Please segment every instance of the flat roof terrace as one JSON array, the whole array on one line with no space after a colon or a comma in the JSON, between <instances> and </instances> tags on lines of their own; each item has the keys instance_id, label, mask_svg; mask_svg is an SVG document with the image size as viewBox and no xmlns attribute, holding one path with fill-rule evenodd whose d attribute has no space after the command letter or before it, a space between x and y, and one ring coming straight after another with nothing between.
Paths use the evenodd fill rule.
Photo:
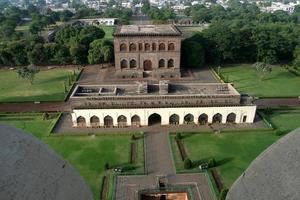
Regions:
<instances>
[{"instance_id":1,"label":"flat roof terrace","mask_svg":"<svg viewBox=\"0 0 300 200\"><path fill-rule=\"evenodd\" d=\"M178 83L166 84L165 82L157 84L148 84L144 82L137 82L136 84L118 85L80 85L75 88L70 98L73 108L78 109L89 109L120 108L151 108L174 107L193 107L224 106L241 106L241 95L229 84L216 84L212 83L208 84L194 83Z\"/></svg>"},{"instance_id":2,"label":"flat roof terrace","mask_svg":"<svg viewBox=\"0 0 300 200\"><path fill-rule=\"evenodd\" d=\"M170 24L166 25L128 25L118 26L115 31L114 36L181 36L182 34L180 30L175 26Z\"/></svg>"},{"instance_id":3,"label":"flat roof terrace","mask_svg":"<svg viewBox=\"0 0 300 200\"><path fill-rule=\"evenodd\" d=\"M241 96L234 88L231 84L207 83L164 83L150 84L143 82L137 82L134 84L96 85L77 85L74 91L71 96L71 98L82 98L99 96L100 97L109 97L113 96L118 97L142 97L140 96L148 97L160 95L169 96ZM163 95L160 91L164 90Z\"/></svg>"}]
</instances>

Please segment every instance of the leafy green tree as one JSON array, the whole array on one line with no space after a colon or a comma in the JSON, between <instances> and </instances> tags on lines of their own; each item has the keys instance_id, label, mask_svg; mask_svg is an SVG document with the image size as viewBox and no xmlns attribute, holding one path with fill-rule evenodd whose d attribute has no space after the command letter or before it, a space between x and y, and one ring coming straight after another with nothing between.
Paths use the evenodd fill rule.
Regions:
<instances>
[{"instance_id":1,"label":"leafy green tree","mask_svg":"<svg viewBox=\"0 0 300 200\"><path fill-rule=\"evenodd\" d=\"M39 43L38 43L36 44L35 44L32 50L27 52L28 61L32 64L42 64L46 62L47 60L47 56L45 52L43 44Z\"/></svg>"},{"instance_id":2,"label":"leafy green tree","mask_svg":"<svg viewBox=\"0 0 300 200\"><path fill-rule=\"evenodd\" d=\"M142 13L147 14L149 12L151 5L150 7L150 3L149 0L143 0L142 2L142 6L143 5L141 9Z\"/></svg>"},{"instance_id":3,"label":"leafy green tree","mask_svg":"<svg viewBox=\"0 0 300 200\"><path fill-rule=\"evenodd\" d=\"M60 16L60 21L64 22L68 21L72 18L74 14L70 11L69 10L65 10L61 12L60 13L59 18Z\"/></svg>"},{"instance_id":4,"label":"leafy green tree","mask_svg":"<svg viewBox=\"0 0 300 200\"><path fill-rule=\"evenodd\" d=\"M88 62L91 64L96 64L111 61L113 58L113 45L111 42L111 41L103 39L99 39L94 41L90 44L90 48L88 54Z\"/></svg>"},{"instance_id":5,"label":"leafy green tree","mask_svg":"<svg viewBox=\"0 0 300 200\"><path fill-rule=\"evenodd\" d=\"M257 62L252 66L254 66L256 70L259 74L260 78L260 80L263 80L261 81L265 80L266 76L272 72L272 66L262 62Z\"/></svg>"},{"instance_id":6,"label":"leafy green tree","mask_svg":"<svg viewBox=\"0 0 300 200\"><path fill-rule=\"evenodd\" d=\"M70 46L70 49L69 49L73 64L82 64L87 62L87 52L85 46L79 43L75 43Z\"/></svg>"},{"instance_id":7,"label":"leafy green tree","mask_svg":"<svg viewBox=\"0 0 300 200\"><path fill-rule=\"evenodd\" d=\"M31 84L33 84L35 76L40 70L36 65L30 64L32 65L21 67L19 68L17 72L20 78L26 79L30 81Z\"/></svg>"},{"instance_id":8,"label":"leafy green tree","mask_svg":"<svg viewBox=\"0 0 300 200\"><path fill-rule=\"evenodd\" d=\"M297 46L294 51L293 56L294 56L293 65L296 67L300 69L300 46Z\"/></svg>"}]
</instances>

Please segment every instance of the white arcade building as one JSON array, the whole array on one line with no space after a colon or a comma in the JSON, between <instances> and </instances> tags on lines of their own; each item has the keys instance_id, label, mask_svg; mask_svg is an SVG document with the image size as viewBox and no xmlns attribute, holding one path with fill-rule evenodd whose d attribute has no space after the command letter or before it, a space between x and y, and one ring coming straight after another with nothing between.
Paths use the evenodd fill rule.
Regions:
<instances>
[{"instance_id":1,"label":"white arcade building","mask_svg":"<svg viewBox=\"0 0 300 200\"><path fill-rule=\"evenodd\" d=\"M196 83L185 83L164 81L160 81L156 83L138 82L131 84L105 85L78 85L71 96L72 108L72 121L74 127L116 127L139 126L147 126L155 124L168 125L193 124L205 125L211 123L253 123L256 111L256 106L246 97L241 96L230 84L208 83L210 84Z\"/></svg>"}]
</instances>

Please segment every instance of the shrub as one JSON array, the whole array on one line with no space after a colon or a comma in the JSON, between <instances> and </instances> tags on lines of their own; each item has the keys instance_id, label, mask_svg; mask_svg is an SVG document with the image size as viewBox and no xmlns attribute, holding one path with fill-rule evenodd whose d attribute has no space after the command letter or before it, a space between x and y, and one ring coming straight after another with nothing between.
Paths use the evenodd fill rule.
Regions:
<instances>
[{"instance_id":1,"label":"shrub","mask_svg":"<svg viewBox=\"0 0 300 200\"><path fill-rule=\"evenodd\" d=\"M182 139L182 137L181 133L176 133L175 139L177 140Z\"/></svg>"},{"instance_id":2,"label":"shrub","mask_svg":"<svg viewBox=\"0 0 300 200\"><path fill-rule=\"evenodd\" d=\"M49 118L49 114L47 112L43 114L43 120L48 120Z\"/></svg>"},{"instance_id":3,"label":"shrub","mask_svg":"<svg viewBox=\"0 0 300 200\"><path fill-rule=\"evenodd\" d=\"M226 189L222 189L221 194L220 192L219 200L225 200L228 192L228 189L224 188Z\"/></svg>"},{"instance_id":4,"label":"shrub","mask_svg":"<svg viewBox=\"0 0 300 200\"><path fill-rule=\"evenodd\" d=\"M212 159L209 159L208 164L209 168L212 168L216 166L216 162L214 158L210 158Z\"/></svg>"},{"instance_id":5,"label":"shrub","mask_svg":"<svg viewBox=\"0 0 300 200\"><path fill-rule=\"evenodd\" d=\"M132 138L132 140L136 140L137 138L133 133Z\"/></svg>"},{"instance_id":6,"label":"shrub","mask_svg":"<svg viewBox=\"0 0 300 200\"><path fill-rule=\"evenodd\" d=\"M190 169L192 166L192 161L188 158L187 157L184 161L184 169Z\"/></svg>"},{"instance_id":7,"label":"shrub","mask_svg":"<svg viewBox=\"0 0 300 200\"><path fill-rule=\"evenodd\" d=\"M268 107L264 110L265 115L266 114L269 115L273 114L273 112L272 108Z\"/></svg>"},{"instance_id":8,"label":"shrub","mask_svg":"<svg viewBox=\"0 0 300 200\"><path fill-rule=\"evenodd\" d=\"M109 164L107 163L105 163L105 166L104 166L107 171L109 168Z\"/></svg>"}]
</instances>

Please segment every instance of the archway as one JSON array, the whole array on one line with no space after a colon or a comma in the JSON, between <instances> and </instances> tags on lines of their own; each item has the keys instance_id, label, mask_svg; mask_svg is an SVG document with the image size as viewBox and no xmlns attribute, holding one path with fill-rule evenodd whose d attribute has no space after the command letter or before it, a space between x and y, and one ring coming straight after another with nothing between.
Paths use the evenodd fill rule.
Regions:
<instances>
[{"instance_id":1,"label":"archway","mask_svg":"<svg viewBox=\"0 0 300 200\"><path fill-rule=\"evenodd\" d=\"M168 61L168 68L170 68L174 67L174 61L175 60L171 59L169 60Z\"/></svg>"},{"instance_id":2,"label":"archway","mask_svg":"<svg viewBox=\"0 0 300 200\"><path fill-rule=\"evenodd\" d=\"M86 127L86 121L84 117L80 116L77 118L77 126L80 127Z\"/></svg>"},{"instance_id":3,"label":"archway","mask_svg":"<svg viewBox=\"0 0 300 200\"><path fill-rule=\"evenodd\" d=\"M144 70L145 71L152 71L152 64L151 60L145 60L143 64Z\"/></svg>"},{"instance_id":4,"label":"archway","mask_svg":"<svg viewBox=\"0 0 300 200\"><path fill-rule=\"evenodd\" d=\"M198 119L198 121L200 125L204 125L207 124L208 120L208 115L206 114L201 114Z\"/></svg>"},{"instance_id":5,"label":"archway","mask_svg":"<svg viewBox=\"0 0 300 200\"><path fill-rule=\"evenodd\" d=\"M130 68L136 68L137 67L137 63L136 60L132 59L131 61L130 59Z\"/></svg>"},{"instance_id":6,"label":"archway","mask_svg":"<svg viewBox=\"0 0 300 200\"><path fill-rule=\"evenodd\" d=\"M136 51L137 49L136 44L132 43L131 45L130 43L129 50L130 51Z\"/></svg>"},{"instance_id":7,"label":"archway","mask_svg":"<svg viewBox=\"0 0 300 200\"><path fill-rule=\"evenodd\" d=\"M140 126L140 117L138 115L134 115L131 119L131 125L134 126Z\"/></svg>"},{"instance_id":8,"label":"archway","mask_svg":"<svg viewBox=\"0 0 300 200\"><path fill-rule=\"evenodd\" d=\"M149 43L145 43L145 49L144 47L145 51L150 51L151 49L151 47Z\"/></svg>"},{"instance_id":9,"label":"archway","mask_svg":"<svg viewBox=\"0 0 300 200\"><path fill-rule=\"evenodd\" d=\"M165 67L165 60L164 59L160 59L159 62L159 68L161 68Z\"/></svg>"},{"instance_id":10,"label":"archway","mask_svg":"<svg viewBox=\"0 0 300 200\"><path fill-rule=\"evenodd\" d=\"M176 114L174 114L170 116L169 120L169 124L175 124L173 125L179 124L179 116Z\"/></svg>"},{"instance_id":11,"label":"archway","mask_svg":"<svg viewBox=\"0 0 300 200\"><path fill-rule=\"evenodd\" d=\"M90 119L90 123L92 127L99 127L100 126L100 122L98 117L96 116L92 116Z\"/></svg>"},{"instance_id":12,"label":"archway","mask_svg":"<svg viewBox=\"0 0 300 200\"><path fill-rule=\"evenodd\" d=\"M170 43L168 46L168 50L172 51L175 50L175 46L174 43Z\"/></svg>"},{"instance_id":13,"label":"archway","mask_svg":"<svg viewBox=\"0 0 300 200\"><path fill-rule=\"evenodd\" d=\"M213 118L212 123L221 123L222 121L222 115L219 113L218 113L214 115Z\"/></svg>"},{"instance_id":14,"label":"archway","mask_svg":"<svg viewBox=\"0 0 300 200\"><path fill-rule=\"evenodd\" d=\"M122 51L122 52L127 50L127 45L123 43L123 44L120 45L120 51Z\"/></svg>"},{"instance_id":15,"label":"archway","mask_svg":"<svg viewBox=\"0 0 300 200\"><path fill-rule=\"evenodd\" d=\"M226 123L235 123L236 121L236 114L235 113L232 113L228 114L226 119Z\"/></svg>"},{"instance_id":16,"label":"archway","mask_svg":"<svg viewBox=\"0 0 300 200\"><path fill-rule=\"evenodd\" d=\"M121 65L121 69L127 68L127 60L123 59L120 64Z\"/></svg>"},{"instance_id":17,"label":"archway","mask_svg":"<svg viewBox=\"0 0 300 200\"><path fill-rule=\"evenodd\" d=\"M194 123L194 116L192 114L189 114L185 115L184 119L184 123L189 124Z\"/></svg>"},{"instance_id":18,"label":"archway","mask_svg":"<svg viewBox=\"0 0 300 200\"><path fill-rule=\"evenodd\" d=\"M124 115L120 115L122 116L119 116L117 120L118 124L119 127L123 127L127 126L127 119Z\"/></svg>"},{"instance_id":19,"label":"archway","mask_svg":"<svg viewBox=\"0 0 300 200\"><path fill-rule=\"evenodd\" d=\"M165 44L164 43L160 43L159 46L159 51L164 51L165 49Z\"/></svg>"},{"instance_id":20,"label":"archway","mask_svg":"<svg viewBox=\"0 0 300 200\"><path fill-rule=\"evenodd\" d=\"M155 113L151 115L150 115L148 119L148 126L157 125L157 124L161 124L161 116L159 114Z\"/></svg>"},{"instance_id":21,"label":"archway","mask_svg":"<svg viewBox=\"0 0 300 200\"><path fill-rule=\"evenodd\" d=\"M104 126L107 127L113 127L113 118L111 116L107 116L105 117L104 118Z\"/></svg>"}]
</instances>

